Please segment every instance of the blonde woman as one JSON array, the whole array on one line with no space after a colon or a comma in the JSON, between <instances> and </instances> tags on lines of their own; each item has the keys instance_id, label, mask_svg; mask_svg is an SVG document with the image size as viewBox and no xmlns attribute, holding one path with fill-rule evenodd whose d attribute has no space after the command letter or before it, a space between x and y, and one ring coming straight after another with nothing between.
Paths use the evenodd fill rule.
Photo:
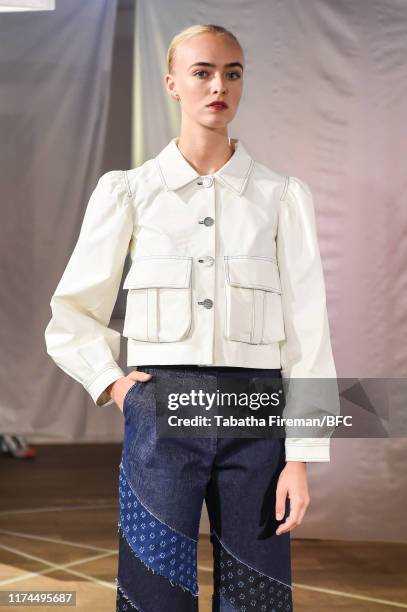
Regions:
<instances>
[{"instance_id":1,"label":"blonde woman","mask_svg":"<svg viewBox=\"0 0 407 612\"><path fill-rule=\"evenodd\" d=\"M302 522L309 503L306 467L307 461L329 461L329 439L226 435L196 435L163 436L156 433L156 412L170 397L199 391L207 397L219 388L248 389L270 388L270 381L318 375L335 377L312 198L308 185L298 178L284 176L254 161L240 139L228 137L228 126L236 114L242 94L245 65L243 49L232 32L215 25L194 25L179 33L170 43L165 83L168 93L181 108L181 130L156 157L129 171L109 171L100 178L88 204L78 242L51 301L52 316L45 333L48 353L66 373L81 382L99 407L115 402L124 413L124 439L119 474L120 511L117 610L188 612L198 610L197 551L199 523L204 499L209 513L214 561L213 611L293 611L290 554L290 532ZM123 334L127 339L127 366L138 366L126 375L118 364L120 334L108 327L128 253L132 264L123 285L128 294Z\"/></svg>"}]
</instances>

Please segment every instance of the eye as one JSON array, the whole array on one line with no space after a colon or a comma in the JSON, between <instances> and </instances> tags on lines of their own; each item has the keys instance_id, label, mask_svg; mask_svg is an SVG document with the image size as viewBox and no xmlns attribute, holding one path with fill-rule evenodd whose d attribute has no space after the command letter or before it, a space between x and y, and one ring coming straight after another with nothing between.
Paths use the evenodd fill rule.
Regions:
<instances>
[{"instance_id":1,"label":"eye","mask_svg":"<svg viewBox=\"0 0 407 612\"><path fill-rule=\"evenodd\" d=\"M199 70L194 73L194 76L199 76L199 78L204 78L201 76L199 75L205 74L207 75L208 74L207 71L203 70Z\"/></svg>"},{"instance_id":2,"label":"eye","mask_svg":"<svg viewBox=\"0 0 407 612\"><path fill-rule=\"evenodd\" d=\"M228 73L226 74L228 75L230 75L233 77L229 80L236 80L240 78L241 78L241 76L240 72L233 71ZM233 74L234 76L232 76Z\"/></svg>"}]
</instances>

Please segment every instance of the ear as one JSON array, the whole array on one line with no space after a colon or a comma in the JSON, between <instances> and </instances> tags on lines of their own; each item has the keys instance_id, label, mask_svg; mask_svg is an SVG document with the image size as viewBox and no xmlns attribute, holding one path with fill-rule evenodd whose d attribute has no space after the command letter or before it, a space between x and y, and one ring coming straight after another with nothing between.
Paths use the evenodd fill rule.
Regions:
<instances>
[{"instance_id":1,"label":"ear","mask_svg":"<svg viewBox=\"0 0 407 612\"><path fill-rule=\"evenodd\" d=\"M167 91L170 95L172 98L176 99L175 83L173 75L169 73L167 73L164 78Z\"/></svg>"}]
</instances>

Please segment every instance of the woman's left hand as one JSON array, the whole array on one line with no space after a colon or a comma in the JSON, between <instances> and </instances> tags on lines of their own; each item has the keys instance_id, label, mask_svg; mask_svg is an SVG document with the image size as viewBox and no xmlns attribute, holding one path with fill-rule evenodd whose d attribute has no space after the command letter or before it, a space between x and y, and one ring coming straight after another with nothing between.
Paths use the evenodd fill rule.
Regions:
<instances>
[{"instance_id":1,"label":"woman's left hand","mask_svg":"<svg viewBox=\"0 0 407 612\"><path fill-rule=\"evenodd\" d=\"M284 516L286 505L286 498L288 494L290 502L290 513L282 525L281 523L276 531L277 535L287 532L300 525L310 502L307 479L306 463L299 461L288 461L280 474L276 491L276 519L281 520Z\"/></svg>"}]
</instances>

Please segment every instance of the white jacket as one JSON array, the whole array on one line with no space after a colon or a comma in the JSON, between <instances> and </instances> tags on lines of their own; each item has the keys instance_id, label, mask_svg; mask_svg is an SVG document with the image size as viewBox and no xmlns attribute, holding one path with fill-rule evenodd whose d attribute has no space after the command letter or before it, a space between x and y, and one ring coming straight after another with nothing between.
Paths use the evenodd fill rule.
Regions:
<instances>
[{"instance_id":1,"label":"white jacket","mask_svg":"<svg viewBox=\"0 0 407 612\"><path fill-rule=\"evenodd\" d=\"M323 272L319 251L312 195L308 186L300 178L284 176L253 160L240 140L232 139L236 149L231 158L213 175L200 176L182 155L174 137L156 157L133 169L110 171L101 176L90 198L76 246L50 302L52 317L45 331L47 352L59 367L85 387L97 405L107 405L113 401L105 390L108 385L125 374L119 366L120 334L108 326L120 286L127 252L133 263L122 284L128 295L123 333L127 340L127 365L190 364L268 368L282 368L283 378L337 378L331 347ZM286 438L286 460L329 461L329 436L320 438Z\"/></svg>"}]
</instances>

